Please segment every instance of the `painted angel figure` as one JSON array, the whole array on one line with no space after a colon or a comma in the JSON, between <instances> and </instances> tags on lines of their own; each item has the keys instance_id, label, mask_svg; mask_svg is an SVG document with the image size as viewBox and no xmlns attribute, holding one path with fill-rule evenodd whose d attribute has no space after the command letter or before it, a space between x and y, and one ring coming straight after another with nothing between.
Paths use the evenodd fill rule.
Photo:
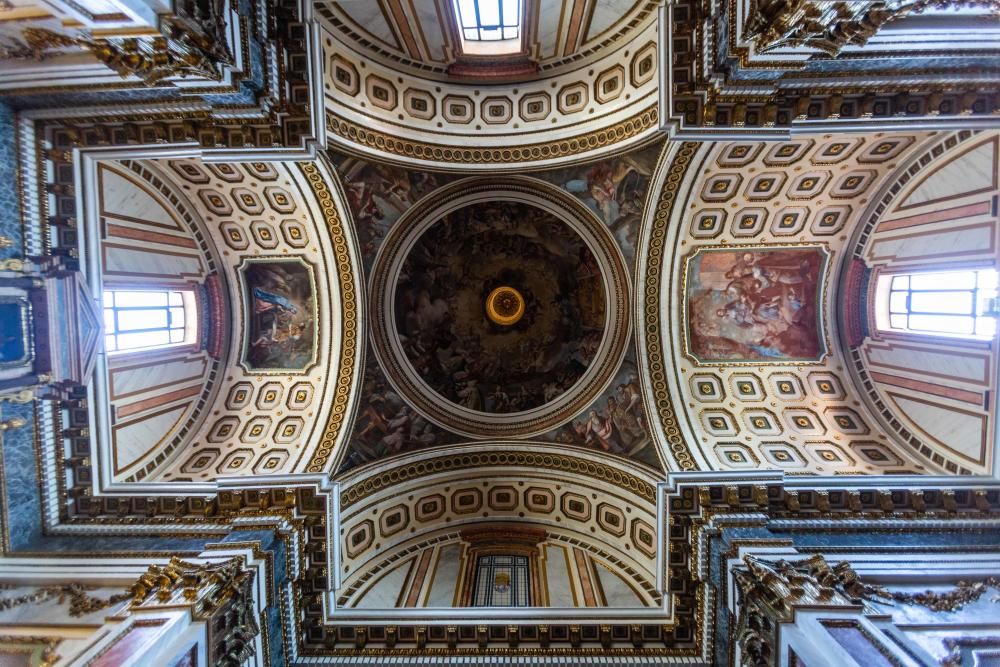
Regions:
<instances>
[{"instance_id":1,"label":"painted angel figure","mask_svg":"<svg viewBox=\"0 0 1000 667\"><path fill-rule=\"evenodd\" d=\"M290 300L285 297L265 290L255 286L253 290L254 300L254 312L261 313L276 310L283 310L295 314L299 311Z\"/></svg>"}]
</instances>

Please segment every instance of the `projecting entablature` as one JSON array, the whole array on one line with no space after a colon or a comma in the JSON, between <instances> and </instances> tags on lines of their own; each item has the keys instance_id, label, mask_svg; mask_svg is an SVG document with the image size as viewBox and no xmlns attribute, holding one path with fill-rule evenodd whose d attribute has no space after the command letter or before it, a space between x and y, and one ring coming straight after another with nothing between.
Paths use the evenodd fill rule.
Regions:
<instances>
[{"instance_id":1,"label":"projecting entablature","mask_svg":"<svg viewBox=\"0 0 1000 667\"><path fill-rule=\"evenodd\" d=\"M1000 108L995 63L1000 30L996 2L874 2L717 0L707 3L680 1L662 7L661 33L664 39L661 118L663 126L680 138L713 139L751 137L776 139L807 132L898 130L991 126Z\"/></svg>"}]
</instances>

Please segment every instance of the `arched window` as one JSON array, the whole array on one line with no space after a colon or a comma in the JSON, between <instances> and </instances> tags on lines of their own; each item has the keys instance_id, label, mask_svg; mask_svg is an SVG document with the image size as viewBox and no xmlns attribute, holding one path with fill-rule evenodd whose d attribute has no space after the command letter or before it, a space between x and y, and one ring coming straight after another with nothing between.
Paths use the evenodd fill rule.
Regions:
<instances>
[{"instance_id":1,"label":"arched window","mask_svg":"<svg viewBox=\"0 0 1000 667\"><path fill-rule=\"evenodd\" d=\"M889 330L983 338L993 337L996 333L997 271L992 269L972 269L959 271L892 274L882 276L879 285L879 299L886 307L880 308L880 326Z\"/></svg>"},{"instance_id":2,"label":"arched window","mask_svg":"<svg viewBox=\"0 0 1000 667\"><path fill-rule=\"evenodd\" d=\"M193 293L188 290L145 290L107 289L103 291L105 331L105 350L110 353L137 350L145 350L184 344L193 342L196 323Z\"/></svg>"},{"instance_id":3,"label":"arched window","mask_svg":"<svg viewBox=\"0 0 1000 667\"><path fill-rule=\"evenodd\" d=\"M475 55L499 55L515 53L521 50L520 28L521 18L521 0L453 0L462 39L463 52Z\"/></svg>"}]
</instances>

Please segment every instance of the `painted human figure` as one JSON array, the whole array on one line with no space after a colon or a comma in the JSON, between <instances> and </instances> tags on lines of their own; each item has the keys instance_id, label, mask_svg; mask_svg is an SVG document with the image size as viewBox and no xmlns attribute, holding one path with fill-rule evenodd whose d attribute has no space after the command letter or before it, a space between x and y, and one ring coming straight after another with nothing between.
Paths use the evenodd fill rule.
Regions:
<instances>
[{"instance_id":1,"label":"painted human figure","mask_svg":"<svg viewBox=\"0 0 1000 667\"><path fill-rule=\"evenodd\" d=\"M510 409L510 397L501 385L497 385L494 392L490 396L493 407L493 412L508 412Z\"/></svg>"},{"instance_id":2,"label":"painted human figure","mask_svg":"<svg viewBox=\"0 0 1000 667\"><path fill-rule=\"evenodd\" d=\"M644 431L641 425L632 413L628 412L622 404L620 404L614 396L609 396L607 400L607 413L619 432L630 445L642 439L644 435Z\"/></svg>"},{"instance_id":3,"label":"painted human figure","mask_svg":"<svg viewBox=\"0 0 1000 667\"><path fill-rule=\"evenodd\" d=\"M596 444L605 451L617 453L622 453L625 449L619 444L612 417L600 415L597 410L591 408L586 426L586 432L587 444Z\"/></svg>"},{"instance_id":4,"label":"painted human figure","mask_svg":"<svg viewBox=\"0 0 1000 667\"><path fill-rule=\"evenodd\" d=\"M477 383L475 380L468 380L456 392L460 400L461 406L478 411L482 409L482 396Z\"/></svg>"},{"instance_id":5,"label":"painted human figure","mask_svg":"<svg viewBox=\"0 0 1000 667\"><path fill-rule=\"evenodd\" d=\"M405 406L400 408L399 412L391 419L387 423L389 433L381 439L381 443L389 452L398 452L403 449L407 441L408 429L411 417L408 409Z\"/></svg>"}]
</instances>

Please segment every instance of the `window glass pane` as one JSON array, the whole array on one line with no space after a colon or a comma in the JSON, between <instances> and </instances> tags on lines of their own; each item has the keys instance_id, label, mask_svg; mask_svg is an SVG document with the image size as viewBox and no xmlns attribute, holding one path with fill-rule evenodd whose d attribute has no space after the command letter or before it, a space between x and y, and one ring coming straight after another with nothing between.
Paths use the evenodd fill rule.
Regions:
<instances>
[{"instance_id":1,"label":"window glass pane","mask_svg":"<svg viewBox=\"0 0 1000 667\"><path fill-rule=\"evenodd\" d=\"M996 319L993 317L980 317L976 319L976 335L992 337L996 334Z\"/></svg>"},{"instance_id":2,"label":"window glass pane","mask_svg":"<svg viewBox=\"0 0 1000 667\"><path fill-rule=\"evenodd\" d=\"M998 285L998 272L993 269L972 269L961 271L927 272L883 277L880 281L880 290L884 290L885 281L889 282L888 300L888 318L890 328L925 333L938 333L962 336L995 337L998 328L994 311L995 300L1000 292Z\"/></svg>"},{"instance_id":3,"label":"window glass pane","mask_svg":"<svg viewBox=\"0 0 1000 667\"><path fill-rule=\"evenodd\" d=\"M148 348L185 342L187 313L184 307L184 294L178 291L108 290L104 292L105 310L104 320L106 338L105 343L107 351L119 351Z\"/></svg>"},{"instance_id":4,"label":"window glass pane","mask_svg":"<svg viewBox=\"0 0 1000 667\"><path fill-rule=\"evenodd\" d=\"M960 334L973 334L973 317L938 315L911 314L909 318L909 329L933 332Z\"/></svg>"},{"instance_id":5,"label":"window glass pane","mask_svg":"<svg viewBox=\"0 0 1000 667\"><path fill-rule=\"evenodd\" d=\"M168 331L164 330L159 331L119 334L118 339L118 349L123 350L166 345L170 343Z\"/></svg>"},{"instance_id":6,"label":"window glass pane","mask_svg":"<svg viewBox=\"0 0 1000 667\"><path fill-rule=\"evenodd\" d=\"M890 301L890 313L904 313L908 312L907 301L908 292L891 292Z\"/></svg>"},{"instance_id":7,"label":"window glass pane","mask_svg":"<svg viewBox=\"0 0 1000 667\"><path fill-rule=\"evenodd\" d=\"M479 8L479 21L481 27L494 27L500 25L500 15L499 0L477 0Z\"/></svg>"},{"instance_id":8,"label":"window glass pane","mask_svg":"<svg viewBox=\"0 0 1000 667\"><path fill-rule=\"evenodd\" d=\"M504 0L503 5L503 24L506 26L516 26L519 22L519 18L520 2L517 0Z\"/></svg>"},{"instance_id":9,"label":"window glass pane","mask_svg":"<svg viewBox=\"0 0 1000 667\"><path fill-rule=\"evenodd\" d=\"M146 329L163 328L167 328L167 311L164 309L139 309L137 310L119 310L117 314L118 326L118 331L132 331Z\"/></svg>"},{"instance_id":10,"label":"window glass pane","mask_svg":"<svg viewBox=\"0 0 1000 667\"><path fill-rule=\"evenodd\" d=\"M162 307L167 305L167 293L162 291L121 291L115 290L115 306L118 308L145 307L158 306Z\"/></svg>"},{"instance_id":11,"label":"window glass pane","mask_svg":"<svg viewBox=\"0 0 1000 667\"><path fill-rule=\"evenodd\" d=\"M911 279L911 289L918 290L970 289L975 287L976 275L974 271L963 271L961 272L912 274Z\"/></svg>"},{"instance_id":12,"label":"window glass pane","mask_svg":"<svg viewBox=\"0 0 1000 667\"><path fill-rule=\"evenodd\" d=\"M456 0L456 2L459 12L461 24L463 28L477 27L476 21L475 0Z\"/></svg>"},{"instance_id":13,"label":"window glass pane","mask_svg":"<svg viewBox=\"0 0 1000 667\"><path fill-rule=\"evenodd\" d=\"M513 41L518 39L521 9L521 0L453 0L454 9L462 29L465 41ZM475 53L504 53L517 51L516 49L495 47L487 51L476 50Z\"/></svg>"},{"instance_id":14,"label":"window glass pane","mask_svg":"<svg viewBox=\"0 0 1000 667\"><path fill-rule=\"evenodd\" d=\"M972 292L913 292L910 296L910 312L968 314L972 314L973 304Z\"/></svg>"},{"instance_id":15,"label":"window glass pane","mask_svg":"<svg viewBox=\"0 0 1000 667\"><path fill-rule=\"evenodd\" d=\"M988 270L982 270L978 271L978 288L996 289L998 286L998 274L996 270L990 269Z\"/></svg>"}]
</instances>

